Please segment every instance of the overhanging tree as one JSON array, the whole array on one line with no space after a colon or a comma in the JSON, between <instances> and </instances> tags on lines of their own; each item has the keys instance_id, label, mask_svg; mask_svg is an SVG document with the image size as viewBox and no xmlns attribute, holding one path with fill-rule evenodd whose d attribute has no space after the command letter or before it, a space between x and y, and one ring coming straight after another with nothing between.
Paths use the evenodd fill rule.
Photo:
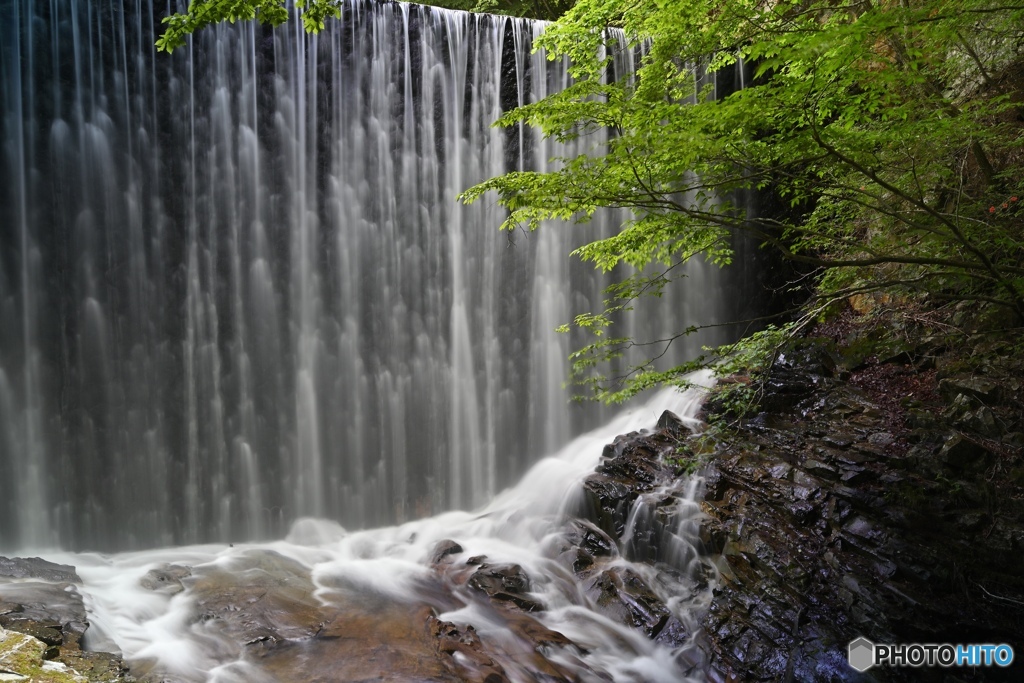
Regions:
<instances>
[{"instance_id":1,"label":"overhanging tree","mask_svg":"<svg viewBox=\"0 0 1024 683\"><path fill-rule=\"evenodd\" d=\"M190 0L184 12L172 14L163 19L165 27L156 44L159 50L170 52L184 45L189 35L207 26L223 22L254 21L272 26L279 26L290 18L289 5L294 4L307 32L315 33L323 29L328 18L338 18L341 14L340 4L334 0Z\"/></svg>"},{"instance_id":2,"label":"overhanging tree","mask_svg":"<svg viewBox=\"0 0 1024 683\"><path fill-rule=\"evenodd\" d=\"M791 260L817 270L821 306L853 294L882 290L940 300L979 301L1001 311L1008 326L1024 321L1024 232L1020 199L1024 196L1024 164L1022 51L1024 47L1024 5L993 0L913 0L900 2L653 0L582 0L538 41L551 57L569 56L576 83L567 90L506 114L499 125L529 124L560 140L585 136L598 127L614 129L614 140L584 156L561 160L561 169L550 173L516 172L490 180L464 192L463 200L474 202L493 190L510 213L504 228L535 227L548 218L583 222L603 207L631 208L635 217L615 236L586 245L577 254L605 270L627 263L637 274L612 289L607 311L580 315L575 322L603 336L619 311L641 292L657 290L664 279L640 271L655 264L666 270L698 254L722 264L730 261L734 234L750 234ZM618 400L650 385L675 380L694 363L658 373L649 363L630 369L626 385L608 382L596 369L636 341L607 335L573 355L576 378L605 400ZM620 27L645 57L636 75L610 83L603 82L608 60L599 57L610 26ZM723 99L714 100L707 77L739 60L755 65L755 82ZM789 207L773 216L747 215L733 196L750 189L773 193ZM764 351L767 335L747 347Z\"/></svg>"},{"instance_id":3,"label":"overhanging tree","mask_svg":"<svg viewBox=\"0 0 1024 683\"><path fill-rule=\"evenodd\" d=\"M341 0L189 0L186 10L172 14L162 20L166 27L156 43L159 50L170 52L185 44L188 36L200 29L222 22L254 21L271 26L278 26L289 20L290 6L294 6L306 30L311 33L316 33L323 29L327 19L341 17ZM572 6L572 0L435 0L431 2L420 3L459 10L485 12L544 19L556 19Z\"/></svg>"},{"instance_id":4,"label":"overhanging tree","mask_svg":"<svg viewBox=\"0 0 1024 683\"><path fill-rule=\"evenodd\" d=\"M1024 191L1024 4L1016 0L901 0L842 3L838 0L581 0L538 41L552 58L569 56L576 83L567 90L508 113L499 125L535 125L546 135L565 140L609 128L615 132L612 142L567 160L552 173L515 172L466 190L462 199L474 202L493 190L510 213L503 227L537 227L545 219L585 220L603 207L625 207L636 215L615 236L586 245L577 254L605 271L623 265L637 272L610 289L607 309L577 316L576 323L604 336L573 355L576 378L605 400L620 399L650 385L675 380L695 363L661 372L646 364L632 369L625 385L607 382L597 369L635 341L605 334L636 296L659 292L678 263L700 256L724 265L731 260L734 234L750 235L817 273L819 308L853 294L883 290L938 300L977 301L1003 313L1007 326L1024 320L1024 231L1021 207ZM286 0L192 0L186 13L170 17L159 47L171 51L187 34L212 22L254 19L275 25L287 19ZM600 58L608 27L620 27L644 56L638 73L614 82L603 82L608 60ZM707 77L739 60L755 65L755 82L721 100L712 99ZM748 216L734 197L751 190L773 193L789 207L772 215ZM307 30L318 31L339 8L332 0L296 0ZM763 354L776 336L771 330L743 346L746 353Z\"/></svg>"}]
</instances>

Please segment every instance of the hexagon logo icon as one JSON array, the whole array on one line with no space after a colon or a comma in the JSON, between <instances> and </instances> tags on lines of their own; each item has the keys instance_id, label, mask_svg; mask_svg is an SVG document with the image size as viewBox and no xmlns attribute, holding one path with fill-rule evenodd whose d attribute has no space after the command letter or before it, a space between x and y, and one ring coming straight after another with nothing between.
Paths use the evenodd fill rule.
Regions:
<instances>
[{"instance_id":1,"label":"hexagon logo icon","mask_svg":"<svg viewBox=\"0 0 1024 683\"><path fill-rule=\"evenodd\" d=\"M863 672L869 669L875 664L874 653L874 644L870 641L863 637L859 637L848 644L848 661L851 667L859 672Z\"/></svg>"}]
</instances>

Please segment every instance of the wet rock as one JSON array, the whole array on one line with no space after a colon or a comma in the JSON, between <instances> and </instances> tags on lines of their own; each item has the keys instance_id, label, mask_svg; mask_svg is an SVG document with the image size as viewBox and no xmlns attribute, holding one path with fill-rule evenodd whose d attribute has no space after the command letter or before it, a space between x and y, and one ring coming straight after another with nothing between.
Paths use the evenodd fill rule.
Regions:
<instances>
[{"instance_id":1,"label":"wet rock","mask_svg":"<svg viewBox=\"0 0 1024 683\"><path fill-rule=\"evenodd\" d=\"M42 664L28 666L28 680L52 683L63 681L88 681L92 683L129 683L133 681L120 657L107 653L81 651L81 642L89 624L79 586L80 580L73 567L56 564L36 558L2 558L3 574L0 578L0 634L7 634L7 641L23 636L29 640L19 640L25 652L41 657Z\"/></svg>"},{"instance_id":2,"label":"wet rock","mask_svg":"<svg viewBox=\"0 0 1024 683\"><path fill-rule=\"evenodd\" d=\"M672 449L664 448L665 444L652 439L636 438L617 448L613 445L605 448L604 459L597 469L598 473L635 486L645 486L648 490L664 471L664 467L658 461L660 453Z\"/></svg>"},{"instance_id":3,"label":"wet rock","mask_svg":"<svg viewBox=\"0 0 1024 683\"><path fill-rule=\"evenodd\" d=\"M669 433L681 438L689 433L682 420L673 412L666 410L662 414L657 423L656 428L657 430Z\"/></svg>"},{"instance_id":4,"label":"wet rock","mask_svg":"<svg viewBox=\"0 0 1024 683\"><path fill-rule=\"evenodd\" d=\"M439 651L459 681L470 681L474 683L503 683L512 671L514 680L549 681L601 680L579 656L584 652L562 634L545 627L529 615L518 611L500 611L494 617L503 623L504 636L498 641L481 638L472 626L463 627L431 617L428 622L436 638Z\"/></svg>"},{"instance_id":5,"label":"wet rock","mask_svg":"<svg viewBox=\"0 0 1024 683\"><path fill-rule=\"evenodd\" d=\"M818 477L829 480L835 480L839 479L840 475L839 471L834 467L816 460L808 459L803 463L803 468L806 472Z\"/></svg>"},{"instance_id":6,"label":"wet rock","mask_svg":"<svg viewBox=\"0 0 1024 683\"><path fill-rule=\"evenodd\" d=\"M9 604L15 604L16 608L0 615L0 627L29 634L35 637L42 636L54 647L65 645L76 649L88 625L84 603L76 587L67 583L52 583L37 581L19 581L12 583L0 583L0 598Z\"/></svg>"},{"instance_id":7,"label":"wet rock","mask_svg":"<svg viewBox=\"0 0 1024 683\"><path fill-rule=\"evenodd\" d=\"M185 589L182 580L191 575L191 568L179 565L166 564L151 570L140 579L140 585L153 591L171 595L179 593Z\"/></svg>"},{"instance_id":8,"label":"wet rock","mask_svg":"<svg viewBox=\"0 0 1024 683\"><path fill-rule=\"evenodd\" d=\"M91 683L129 683L135 680L121 658L110 653L75 650L64 650L60 657L61 661L83 676Z\"/></svg>"},{"instance_id":9,"label":"wet rock","mask_svg":"<svg viewBox=\"0 0 1024 683\"><path fill-rule=\"evenodd\" d=\"M510 603L527 612L538 611L544 609L542 605L528 596L530 589L530 582L528 576L518 564L505 564L497 565L483 564L478 567L476 571L470 578L467 585L476 590L485 593L490 599Z\"/></svg>"},{"instance_id":10,"label":"wet rock","mask_svg":"<svg viewBox=\"0 0 1024 683\"><path fill-rule=\"evenodd\" d=\"M856 470L852 469L848 469L841 475L840 479L845 486L850 487L854 487L859 486L869 481L875 476L873 472L862 469Z\"/></svg>"},{"instance_id":11,"label":"wet rock","mask_svg":"<svg viewBox=\"0 0 1024 683\"><path fill-rule=\"evenodd\" d=\"M569 521L564 532L551 552L556 553L559 561L578 575L584 574L594 565L596 556L610 555L616 552L615 544L605 533L588 521L577 519Z\"/></svg>"},{"instance_id":12,"label":"wet rock","mask_svg":"<svg viewBox=\"0 0 1024 683\"><path fill-rule=\"evenodd\" d=\"M376 591L363 575L321 568L314 585L308 566L269 550L253 550L233 555L229 561L194 568L185 584L195 608L193 629L206 636L201 642L211 649L211 658L238 651L263 676L282 681L359 681L380 680L452 683L462 680L483 680L458 675L451 653L441 652L430 622L435 608L446 611L457 608L455 600L440 589L423 588L422 600ZM160 671L151 675L159 681Z\"/></svg>"},{"instance_id":13,"label":"wet rock","mask_svg":"<svg viewBox=\"0 0 1024 683\"><path fill-rule=\"evenodd\" d=\"M31 636L51 647L55 647L63 644L63 635L58 624L49 625L28 621L19 624L20 628L15 629L24 634Z\"/></svg>"},{"instance_id":14,"label":"wet rock","mask_svg":"<svg viewBox=\"0 0 1024 683\"><path fill-rule=\"evenodd\" d=\"M957 375L939 380L939 390L942 396L948 401L952 401L958 395L967 395L987 403L995 402L998 398L999 387L996 382L988 378L963 375Z\"/></svg>"},{"instance_id":15,"label":"wet rock","mask_svg":"<svg viewBox=\"0 0 1024 683\"><path fill-rule=\"evenodd\" d=\"M654 490L659 484L674 481L676 476L675 467L667 462L666 457L675 454L679 443L678 433L668 429L646 433L636 433L620 436L611 444L605 447L602 460L594 473L586 478L583 485L585 503L583 509L576 511L580 516L591 520L608 537L618 538L623 535L629 513L638 497ZM591 552L598 556L602 552Z\"/></svg>"},{"instance_id":16,"label":"wet rock","mask_svg":"<svg viewBox=\"0 0 1024 683\"><path fill-rule=\"evenodd\" d=\"M969 469L983 468L987 464L988 456L986 449L976 442L960 434L953 434L946 441L939 453L939 459L953 469L962 471Z\"/></svg>"},{"instance_id":17,"label":"wet rock","mask_svg":"<svg viewBox=\"0 0 1024 683\"><path fill-rule=\"evenodd\" d=\"M1010 557L1024 547L1024 515L1012 518L1008 511L1021 507L998 497L988 480L1018 460L995 444L991 421L1007 432L1017 418L983 402L994 397L989 387L956 385L966 433L948 436L948 422L939 421L938 397L910 411L906 426L920 431L912 440L887 402L881 410L841 382L829 381L793 388L806 393L795 406L768 409L755 419L734 421L716 445L700 534L712 546L721 545L720 582L701 622L708 680L733 676L740 680L845 681L900 681L917 679L899 670L872 671L869 680L848 667L842 645L861 634L876 642L953 642L983 631L1008 642L1022 635L1019 618L1007 613L1005 599L1024 601L1024 584L1007 576L1020 574ZM993 671L974 671L981 681L1004 680ZM996 582L1006 593L990 590Z\"/></svg>"},{"instance_id":18,"label":"wet rock","mask_svg":"<svg viewBox=\"0 0 1024 683\"><path fill-rule=\"evenodd\" d=\"M674 616L670 615L654 639L657 642L670 647L677 647L686 644L691 635L683 624Z\"/></svg>"},{"instance_id":19,"label":"wet rock","mask_svg":"<svg viewBox=\"0 0 1024 683\"><path fill-rule=\"evenodd\" d=\"M566 534L566 540L570 545L581 548L594 557L612 556L617 554L617 545L607 534L591 522L581 519L574 519L569 524L569 530Z\"/></svg>"},{"instance_id":20,"label":"wet rock","mask_svg":"<svg viewBox=\"0 0 1024 683\"><path fill-rule=\"evenodd\" d=\"M270 550L254 550L234 557L228 565L209 565L194 569L189 582L190 596L196 607L195 621L231 640L243 644L274 643L309 638L318 634L332 615L324 610L323 602L315 596L316 589L306 566ZM332 577L324 577L320 582L329 587L335 587Z\"/></svg>"},{"instance_id":21,"label":"wet rock","mask_svg":"<svg viewBox=\"0 0 1024 683\"><path fill-rule=\"evenodd\" d=\"M852 445L854 438L853 436L842 434L825 436L822 440L824 443L837 448L845 449Z\"/></svg>"},{"instance_id":22,"label":"wet rock","mask_svg":"<svg viewBox=\"0 0 1024 683\"><path fill-rule=\"evenodd\" d=\"M559 555L558 558L564 565L569 567L576 575L582 575L594 565L595 559L591 554L581 548L570 548Z\"/></svg>"},{"instance_id":23,"label":"wet rock","mask_svg":"<svg viewBox=\"0 0 1024 683\"><path fill-rule=\"evenodd\" d=\"M873 445L883 447L891 445L895 441L895 437L890 432L877 432L868 436L868 442Z\"/></svg>"},{"instance_id":24,"label":"wet rock","mask_svg":"<svg viewBox=\"0 0 1024 683\"><path fill-rule=\"evenodd\" d=\"M818 507L805 501L797 501L787 505L787 510L794 523L801 525L807 525L812 523L818 518Z\"/></svg>"},{"instance_id":25,"label":"wet rock","mask_svg":"<svg viewBox=\"0 0 1024 683\"><path fill-rule=\"evenodd\" d=\"M705 551L712 555L717 555L722 553L725 547L727 540L727 532L717 520L712 517L704 520L699 529L699 539Z\"/></svg>"},{"instance_id":26,"label":"wet rock","mask_svg":"<svg viewBox=\"0 0 1024 683\"><path fill-rule=\"evenodd\" d=\"M24 681L37 681L49 683L86 683L85 678L62 663L44 661L44 655L47 649L46 644L29 635L0 628L0 674L8 674L12 677L5 680Z\"/></svg>"},{"instance_id":27,"label":"wet rock","mask_svg":"<svg viewBox=\"0 0 1024 683\"><path fill-rule=\"evenodd\" d=\"M838 360L834 343L824 338L804 338L791 341L781 350L775 361L775 369L787 374L792 378L806 375L821 377L833 377L838 366Z\"/></svg>"},{"instance_id":28,"label":"wet rock","mask_svg":"<svg viewBox=\"0 0 1024 683\"><path fill-rule=\"evenodd\" d=\"M422 681L426 683L454 683L464 679L453 671L452 657L439 651L437 638L431 628L431 608L421 605L413 605L378 595L367 595L361 599L353 595L341 604L324 605L326 622L322 632L312 637L246 647L246 658L272 680L321 682L336 681Z\"/></svg>"},{"instance_id":29,"label":"wet rock","mask_svg":"<svg viewBox=\"0 0 1024 683\"><path fill-rule=\"evenodd\" d=\"M53 563L36 557L32 558L14 558L0 557L0 578L19 579L35 579L55 583L66 583L81 584L81 580L72 566Z\"/></svg>"},{"instance_id":30,"label":"wet rock","mask_svg":"<svg viewBox=\"0 0 1024 683\"><path fill-rule=\"evenodd\" d=\"M612 477L601 472L590 476L584 481L583 488L589 510L583 513L594 519L602 529L615 536L619 536L624 532L626 517L630 506L641 491L637 489L646 490L649 486L632 484L627 480Z\"/></svg>"},{"instance_id":31,"label":"wet rock","mask_svg":"<svg viewBox=\"0 0 1024 683\"><path fill-rule=\"evenodd\" d=\"M428 620L429 628L436 639L439 653L452 657L451 668L457 670L464 676L468 675L484 683L505 683L509 680L502 667L483 651L480 639L472 625L462 628L450 622L441 621L432 616Z\"/></svg>"},{"instance_id":32,"label":"wet rock","mask_svg":"<svg viewBox=\"0 0 1024 683\"><path fill-rule=\"evenodd\" d=\"M463 546L452 540L449 539L440 541L436 544L431 552L431 564L439 564L451 555L458 554L463 552Z\"/></svg>"},{"instance_id":33,"label":"wet rock","mask_svg":"<svg viewBox=\"0 0 1024 683\"><path fill-rule=\"evenodd\" d=\"M640 630L652 638L658 635L666 625L671 615L668 609L638 574L631 569L623 567L611 567L594 576L586 585L585 589L600 611L611 619Z\"/></svg>"}]
</instances>

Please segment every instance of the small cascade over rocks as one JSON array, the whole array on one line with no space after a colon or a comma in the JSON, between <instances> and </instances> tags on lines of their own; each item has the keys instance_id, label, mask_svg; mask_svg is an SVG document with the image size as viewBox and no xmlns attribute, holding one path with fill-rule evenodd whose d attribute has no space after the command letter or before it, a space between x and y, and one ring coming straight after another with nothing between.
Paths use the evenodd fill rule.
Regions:
<instances>
[{"instance_id":1,"label":"small cascade over rocks","mask_svg":"<svg viewBox=\"0 0 1024 683\"><path fill-rule=\"evenodd\" d=\"M712 567L699 559L689 531L691 496L700 489L699 479L682 483L678 492L662 497L661 531L677 540L670 553L652 563L635 557L627 536L645 532L640 525L617 535L602 529L599 522L569 514L589 496L587 487L618 459L605 457L616 449L633 453L686 437L695 427L702 391L668 389L537 463L519 483L476 512L454 511L397 526L351 532L330 521L307 518L297 521L285 540L233 545L202 545L105 555L50 553L47 561L65 563L88 612L87 645L92 649L122 653L134 676L146 680L257 682L316 680L521 681L558 680L644 682L703 680L704 655L692 639L716 581ZM633 434L606 449L605 445L620 432ZM663 452L647 453L656 468ZM707 374L693 378L698 384L711 381ZM662 428L647 433L655 424L661 415Z\"/></svg>"}]
</instances>

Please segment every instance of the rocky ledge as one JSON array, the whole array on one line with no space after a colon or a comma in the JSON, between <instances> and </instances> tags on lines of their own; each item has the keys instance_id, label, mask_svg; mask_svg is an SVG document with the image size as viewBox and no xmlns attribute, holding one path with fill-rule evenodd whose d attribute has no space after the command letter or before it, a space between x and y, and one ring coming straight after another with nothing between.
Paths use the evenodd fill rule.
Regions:
<instances>
[{"instance_id":1,"label":"rocky ledge","mask_svg":"<svg viewBox=\"0 0 1024 683\"><path fill-rule=\"evenodd\" d=\"M932 349L903 351L866 360L843 355L829 339L803 340L783 354L773 369L757 415L712 431L715 441L703 508L707 516L701 532L707 551L720 557L721 581L702 623L704 647L718 672L742 680L813 681L976 681L1023 680L1024 606L1024 457L1021 450L1020 376L993 371L966 373ZM1009 668L873 668L861 676L846 664L846 645L860 635L876 643L1009 643L1018 650L1017 663Z\"/></svg>"},{"instance_id":2,"label":"rocky ledge","mask_svg":"<svg viewBox=\"0 0 1024 683\"><path fill-rule=\"evenodd\" d=\"M82 650L82 639L89 625L80 589L81 581L73 567L53 563L37 558L0 558L0 681L29 681L43 683L75 683L90 682L129 683L133 681L120 658L112 654Z\"/></svg>"}]
</instances>

